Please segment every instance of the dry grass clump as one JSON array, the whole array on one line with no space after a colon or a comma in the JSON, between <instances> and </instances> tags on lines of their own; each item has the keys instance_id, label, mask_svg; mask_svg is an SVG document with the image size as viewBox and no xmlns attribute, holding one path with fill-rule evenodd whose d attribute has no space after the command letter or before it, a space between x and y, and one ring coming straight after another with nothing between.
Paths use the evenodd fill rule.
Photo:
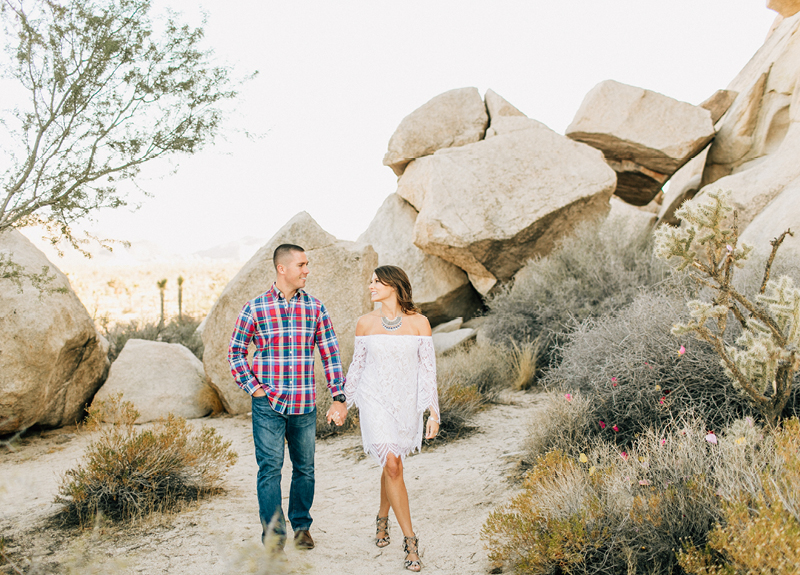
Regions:
<instances>
[{"instance_id":1,"label":"dry grass clump","mask_svg":"<svg viewBox=\"0 0 800 575\"><path fill-rule=\"evenodd\" d=\"M750 575L800 573L800 424L796 418L787 422L774 436L774 460L756 474L749 474L750 488L734 490L726 495L721 522L709 533L707 545L702 548L689 543L679 555L680 564L686 572L701 575L721 575L730 573ZM735 440L729 448L744 452L749 446L745 435L737 436Z\"/></svg>"},{"instance_id":2,"label":"dry grass clump","mask_svg":"<svg viewBox=\"0 0 800 575\"><path fill-rule=\"evenodd\" d=\"M437 357L437 378L441 419L440 434L444 439L458 435L469 428L469 423L474 415L486 404L496 401L501 390L509 388L520 377L513 365L512 354L504 348L498 346L473 344L461 347Z\"/></svg>"},{"instance_id":3,"label":"dry grass clump","mask_svg":"<svg viewBox=\"0 0 800 575\"><path fill-rule=\"evenodd\" d=\"M570 335L567 343L559 351L562 361L545 376L544 385L563 394L581 392L590 400L586 408L589 414L564 407L549 417L555 418L546 428L566 419L577 418L587 436L598 436L620 445L631 444L639 434L651 428L659 429L690 412L702 417L708 429L721 430L735 419L755 413L750 403L743 395L734 391L711 345L688 337L680 338L671 333L672 323L687 316L682 290L658 293L642 292L631 304L614 315L584 322ZM544 441L535 456L555 446ZM553 441L560 441L552 428Z\"/></svg>"},{"instance_id":4,"label":"dry grass clump","mask_svg":"<svg viewBox=\"0 0 800 575\"><path fill-rule=\"evenodd\" d=\"M65 505L60 517L67 524L86 524L99 514L114 521L131 520L155 511L167 510L184 501L196 499L218 491L224 471L236 462L237 455L213 428L204 427L195 432L183 418L171 416L149 428L137 428L134 423L139 414L129 402L124 402L118 396L91 409L86 424L91 429L100 429L98 439L89 445L80 466L67 471L60 486L56 502ZM102 420L115 421L110 425L101 425Z\"/></svg>"},{"instance_id":5,"label":"dry grass clump","mask_svg":"<svg viewBox=\"0 0 800 575\"><path fill-rule=\"evenodd\" d=\"M515 277L513 286L494 297L488 304L489 312L483 328L489 340L509 346L512 342L529 342L541 336L541 351L546 366L552 358L554 346L564 341L564 334L584 319L612 313L632 301L641 288L658 283L668 276L668 266L653 256L652 241L646 236L632 240L625 234L604 234L602 221L583 224L571 235L563 239L548 256L530 261Z\"/></svg>"},{"instance_id":6,"label":"dry grass clump","mask_svg":"<svg viewBox=\"0 0 800 575\"><path fill-rule=\"evenodd\" d=\"M783 484L783 471L774 465L776 441L750 420L735 423L725 433L710 435L699 420L674 424L674 431L645 431L626 451L600 439L584 452L569 455L557 450L540 457L524 481L522 493L505 506L491 514L484 529L492 560L504 563L519 574L572 573L615 575L622 573L682 574L677 551L685 545L692 553L704 547L714 526L731 516L724 511L728 494L746 494L747 498L758 496L769 482ZM798 461L796 448L792 457Z\"/></svg>"},{"instance_id":7,"label":"dry grass clump","mask_svg":"<svg viewBox=\"0 0 800 575\"><path fill-rule=\"evenodd\" d=\"M106 324L102 326L104 336L109 342L109 359L112 363L120 354L126 342L130 339L139 339L181 344L188 348L198 359L202 360L204 348L201 336L196 331L201 322L199 319L185 315L180 319L175 317L165 324L154 322L133 321L123 324L116 324L110 327Z\"/></svg>"}]
</instances>

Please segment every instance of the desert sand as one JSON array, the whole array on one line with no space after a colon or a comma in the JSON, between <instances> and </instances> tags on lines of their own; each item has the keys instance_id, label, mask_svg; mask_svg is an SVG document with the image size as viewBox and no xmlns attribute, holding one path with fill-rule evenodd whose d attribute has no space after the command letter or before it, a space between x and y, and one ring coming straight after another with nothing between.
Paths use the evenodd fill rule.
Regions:
<instances>
[{"instance_id":1,"label":"desert sand","mask_svg":"<svg viewBox=\"0 0 800 575\"><path fill-rule=\"evenodd\" d=\"M12 453L4 449L0 463L0 533L8 539L7 548L14 558L31 557L45 573L67 572L62 564L81 556L102 569L79 568L76 572L189 575L256 572L245 565L242 558L258 553L261 529L258 521L255 488L256 468L249 415L198 420L194 424L214 426L239 454L239 460L226 474L223 494L189 504L182 512L153 516L125 528L107 524L95 530L66 530L51 526L48 521L59 508L53 503L62 473L77 464L92 435L72 427L37 434L23 440ZM507 393L502 402L479 413L474 421L478 431L460 439L429 448L406 459L405 474L413 516L422 551L423 573L484 574L491 568L480 532L489 512L518 492L517 471L529 425L535 417L539 405L535 394ZM359 433L349 433L316 442L316 491L311 532L318 546L312 551L299 551L287 545L288 564L293 573L373 575L402 572L402 532L390 515L392 543L381 550L373 542L380 467L362 452ZM288 505L290 465L287 453L283 484L285 510Z\"/></svg>"}]
</instances>

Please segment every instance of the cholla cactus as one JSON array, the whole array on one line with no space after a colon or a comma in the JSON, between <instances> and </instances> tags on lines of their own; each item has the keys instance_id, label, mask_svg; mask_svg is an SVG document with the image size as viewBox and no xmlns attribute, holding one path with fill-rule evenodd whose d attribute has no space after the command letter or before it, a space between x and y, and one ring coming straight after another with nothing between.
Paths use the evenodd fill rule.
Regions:
<instances>
[{"instance_id":1,"label":"cholla cactus","mask_svg":"<svg viewBox=\"0 0 800 575\"><path fill-rule=\"evenodd\" d=\"M673 327L674 334L693 333L696 337L712 344L721 358L721 362L734 385L749 396L770 425L775 424L789 398L794 374L800 367L800 292L789 277L784 276L775 281L769 279L771 267L778 248L787 235L793 235L790 229L771 242L772 252L766 264L761 287L753 302L732 286L734 269L742 267L753 247L738 244L737 215L728 202L729 192L710 192L708 203L686 202L676 214L686 224L680 228L665 226L656 232L656 254L665 260L678 259L677 269L686 271L699 283L715 291L713 302L694 300L687 303L692 320L685 324L678 324ZM730 313L743 326L743 332L732 347L723 341ZM732 217L732 227L725 227Z\"/></svg>"}]
</instances>

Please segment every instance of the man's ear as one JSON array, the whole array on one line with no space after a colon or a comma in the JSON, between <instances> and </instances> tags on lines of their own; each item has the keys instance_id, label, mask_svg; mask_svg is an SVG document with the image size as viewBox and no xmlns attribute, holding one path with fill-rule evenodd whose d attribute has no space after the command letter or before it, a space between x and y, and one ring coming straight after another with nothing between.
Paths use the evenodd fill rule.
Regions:
<instances>
[{"instance_id":1,"label":"man's ear","mask_svg":"<svg viewBox=\"0 0 800 575\"><path fill-rule=\"evenodd\" d=\"M276 272L279 274L285 274L285 266L282 264L277 264L276 267Z\"/></svg>"}]
</instances>

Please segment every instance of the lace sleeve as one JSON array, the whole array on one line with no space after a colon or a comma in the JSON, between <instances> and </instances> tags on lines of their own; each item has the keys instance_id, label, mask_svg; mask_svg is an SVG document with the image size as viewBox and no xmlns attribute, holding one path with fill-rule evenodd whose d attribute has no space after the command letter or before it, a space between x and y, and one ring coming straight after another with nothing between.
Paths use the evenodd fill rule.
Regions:
<instances>
[{"instance_id":1,"label":"lace sleeve","mask_svg":"<svg viewBox=\"0 0 800 575\"><path fill-rule=\"evenodd\" d=\"M367 348L363 338L356 337L355 340L353 358L348 370L345 381L344 392L346 399L348 409L357 405L356 400L356 392L360 378L364 370L366 363Z\"/></svg>"},{"instance_id":2,"label":"lace sleeve","mask_svg":"<svg viewBox=\"0 0 800 575\"><path fill-rule=\"evenodd\" d=\"M418 392L418 402L417 406L419 411L423 411L429 409L436 419L440 421L440 416L436 378L436 358L432 338L423 338L420 344L418 354L418 361L419 359L417 382Z\"/></svg>"}]
</instances>

